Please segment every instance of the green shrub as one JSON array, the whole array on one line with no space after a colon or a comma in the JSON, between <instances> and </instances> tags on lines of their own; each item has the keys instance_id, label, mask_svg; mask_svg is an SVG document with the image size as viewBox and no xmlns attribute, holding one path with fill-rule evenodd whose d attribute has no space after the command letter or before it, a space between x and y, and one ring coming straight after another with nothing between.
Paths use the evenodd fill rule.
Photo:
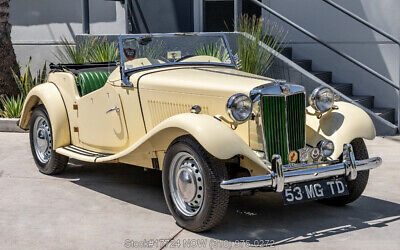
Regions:
<instances>
[{"instance_id":1,"label":"green shrub","mask_svg":"<svg viewBox=\"0 0 400 250\"><path fill-rule=\"evenodd\" d=\"M218 58L221 62L224 62L228 60L229 59L229 55L227 49L226 51L225 47L217 43L213 43L215 44L207 44L203 45L195 50L196 55L205 55L214 57Z\"/></svg>"},{"instance_id":2,"label":"green shrub","mask_svg":"<svg viewBox=\"0 0 400 250\"><path fill-rule=\"evenodd\" d=\"M264 26L264 21L262 18L250 17L247 15L243 15L240 20L239 27L239 31L243 33L238 36L238 53L240 61L240 70L251 73L261 75L265 75L272 64L275 57L275 53L269 51L258 45L261 41L274 50L279 53L282 51L287 32L276 24L272 24L268 21Z\"/></svg>"},{"instance_id":3,"label":"green shrub","mask_svg":"<svg viewBox=\"0 0 400 250\"><path fill-rule=\"evenodd\" d=\"M89 61L92 62L106 62L115 61L119 60L119 50L116 44L116 43L107 42L107 41L103 39L102 41L98 42L97 39L92 39L95 41L94 42L93 46L89 52Z\"/></svg>"},{"instance_id":4,"label":"green shrub","mask_svg":"<svg viewBox=\"0 0 400 250\"><path fill-rule=\"evenodd\" d=\"M157 59L162 58L165 53L166 49L165 43L163 41L159 41L155 40L157 41L153 41L146 46L140 46L136 48L136 58L143 58Z\"/></svg>"},{"instance_id":5,"label":"green shrub","mask_svg":"<svg viewBox=\"0 0 400 250\"><path fill-rule=\"evenodd\" d=\"M37 85L45 82L47 78L47 67L46 63L44 64L42 69L38 71L35 77L32 76L31 69L31 58L30 56L28 64L26 65L25 70L21 70L21 66L19 64L20 72L26 71L25 72L22 76L22 73L19 77L12 69L13 76L16 83L23 99L25 99L25 98L31 89Z\"/></svg>"},{"instance_id":6,"label":"green shrub","mask_svg":"<svg viewBox=\"0 0 400 250\"><path fill-rule=\"evenodd\" d=\"M88 38L76 45L72 44L65 38L61 38L61 48L57 48L55 56L60 62L65 63L73 63L77 64L79 63L100 62L104 62L115 61L119 59L119 51L117 45L114 43L106 41L105 38L101 40L98 38Z\"/></svg>"},{"instance_id":7,"label":"green shrub","mask_svg":"<svg viewBox=\"0 0 400 250\"><path fill-rule=\"evenodd\" d=\"M20 95L16 97L9 97L7 96L1 97L0 101L3 107L3 110L0 110L0 116L6 118L20 118L21 116L22 111L23 107L23 104L24 98Z\"/></svg>"},{"instance_id":8,"label":"green shrub","mask_svg":"<svg viewBox=\"0 0 400 250\"><path fill-rule=\"evenodd\" d=\"M63 63L84 63L88 61L88 49L91 45L90 40L86 40L79 46L72 44L65 38L61 38L61 48L57 47L56 49L56 53L55 55L58 60Z\"/></svg>"}]
</instances>

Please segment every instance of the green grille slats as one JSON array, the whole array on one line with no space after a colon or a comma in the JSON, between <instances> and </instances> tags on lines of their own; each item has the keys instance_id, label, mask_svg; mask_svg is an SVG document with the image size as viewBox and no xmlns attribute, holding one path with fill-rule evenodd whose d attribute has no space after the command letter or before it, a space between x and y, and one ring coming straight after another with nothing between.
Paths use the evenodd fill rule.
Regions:
<instances>
[{"instance_id":1,"label":"green grille slats","mask_svg":"<svg viewBox=\"0 0 400 250\"><path fill-rule=\"evenodd\" d=\"M288 164L288 153L292 150L297 150L305 146L305 96L303 92L288 96L262 96L262 102L263 116L264 130L266 149L269 160L271 160L273 154L277 154L281 155L283 164Z\"/></svg>"},{"instance_id":2,"label":"green grille slats","mask_svg":"<svg viewBox=\"0 0 400 250\"><path fill-rule=\"evenodd\" d=\"M285 96L263 96L262 104L263 108L264 130L266 142L266 149L269 159L271 160L273 154L277 154L281 155L283 163L287 158L288 153L287 136L285 108Z\"/></svg>"},{"instance_id":3,"label":"green grille slats","mask_svg":"<svg viewBox=\"0 0 400 250\"><path fill-rule=\"evenodd\" d=\"M305 147L305 95L302 93L298 94L287 96L287 119L289 130L288 128L289 144L289 150L296 150Z\"/></svg>"}]
</instances>

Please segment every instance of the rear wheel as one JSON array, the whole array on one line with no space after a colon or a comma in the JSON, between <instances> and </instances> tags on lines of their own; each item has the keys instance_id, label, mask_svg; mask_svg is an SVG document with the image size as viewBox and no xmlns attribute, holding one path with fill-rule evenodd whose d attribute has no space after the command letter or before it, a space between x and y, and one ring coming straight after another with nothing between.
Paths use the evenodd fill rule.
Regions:
<instances>
[{"instance_id":1,"label":"rear wheel","mask_svg":"<svg viewBox=\"0 0 400 250\"><path fill-rule=\"evenodd\" d=\"M196 232L201 232L210 229L220 223L225 215L229 200L229 192L220 188L220 182L227 177L227 173L225 164L207 153L201 145L191 137L183 136L174 141L168 149L164 160L163 169L163 184L164 194L169 210L179 225L188 230Z\"/></svg>"},{"instance_id":2,"label":"rear wheel","mask_svg":"<svg viewBox=\"0 0 400 250\"><path fill-rule=\"evenodd\" d=\"M32 154L35 162L40 172L46 174L51 175L60 173L64 170L67 165L68 161L68 157L61 155L57 153L53 150L53 138L51 124L47 114L47 112L43 105L42 105L34 109L32 116L30 120L30 142Z\"/></svg>"},{"instance_id":3,"label":"rear wheel","mask_svg":"<svg viewBox=\"0 0 400 250\"><path fill-rule=\"evenodd\" d=\"M357 172L357 176L355 180L347 181L347 183L349 194L344 196L337 197L321 200L320 202L330 205L338 206L342 206L352 202L358 199L362 194L366 187L369 177L369 170ZM357 160L369 159L367 148L362 138L357 138L352 141L351 144L353 148L356 161Z\"/></svg>"}]
</instances>

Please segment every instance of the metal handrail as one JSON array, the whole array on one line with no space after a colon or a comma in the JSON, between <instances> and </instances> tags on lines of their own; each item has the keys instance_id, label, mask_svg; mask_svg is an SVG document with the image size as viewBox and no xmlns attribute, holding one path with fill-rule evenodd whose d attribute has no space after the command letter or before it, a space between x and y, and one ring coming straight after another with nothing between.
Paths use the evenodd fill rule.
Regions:
<instances>
[{"instance_id":1,"label":"metal handrail","mask_svg":"<svg viewBox=\"0 0 400 250\"><path fill-rule=\"evenodd\" d=\"M398 90L399 90L399 86L398 86L391 80L380 74L359 61L348 55L340 51L339 51L322 40L312 33L296 24L292 21L274 10L271 8L256 0L250 0L250 1L264 9L275 16L293 27L306 35L312 39L323 45L344 58L351 62L380 79L392 87Z\"/></svg>"},{"instance_id":2,"label":"metal handrail","mask_svg":"<svg viewBox=\"0 0 400 250\"><path fill-rule=\"evenodd\" d=\"M360 17L334 2L330 0L321 0L323 1L337 9L345 14L359 22L373 30L378 33L397 44L400 45L400 41L396 39L396 38L382 30L370 23Z\"/></svg>"},{"instance_id":3,"label":"metal handrail","mask_svg":"<svg viewBox=\"0 0 400 250\"><path fill-rule=\"evenodd\" d=\"M340 5L330 0L321 0L328 4L355 20L371 29L381 35L392 41L398 45L400 51L400 41L396 39L396 38L382 30L370 23L363 19L357 15L346 9ZM398 110L397 115L399 129L400 127L400 110ZM398 93L398 99L400 105L400 89Z\"/></svg>"}]
</instances>

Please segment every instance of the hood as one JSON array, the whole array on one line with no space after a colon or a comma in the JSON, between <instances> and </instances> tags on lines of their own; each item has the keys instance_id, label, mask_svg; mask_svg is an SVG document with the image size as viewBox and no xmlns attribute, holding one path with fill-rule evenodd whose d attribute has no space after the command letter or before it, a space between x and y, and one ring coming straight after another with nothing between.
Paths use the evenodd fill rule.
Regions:
<instances>
[{"instance_id":1,"label":"hood","mask_svg":"<svg viewBox=\"0 0 400 250\"><path fill-rule=\"evenodd\" d=\"M132 82L137 82L139 89L148 89L161 91L178 92L189 94L193 94L213 96L224 97L229 97L233 94L238 93L244 93L248 95L252 89L263 84L270 83L273 79L243 72L232 68L222 67L199 67L185 67L163 68L164 69L153 70L150 72L144 72L140 75L132 75L135 79L130 78Z\"/></svg>"}]
</instances>

